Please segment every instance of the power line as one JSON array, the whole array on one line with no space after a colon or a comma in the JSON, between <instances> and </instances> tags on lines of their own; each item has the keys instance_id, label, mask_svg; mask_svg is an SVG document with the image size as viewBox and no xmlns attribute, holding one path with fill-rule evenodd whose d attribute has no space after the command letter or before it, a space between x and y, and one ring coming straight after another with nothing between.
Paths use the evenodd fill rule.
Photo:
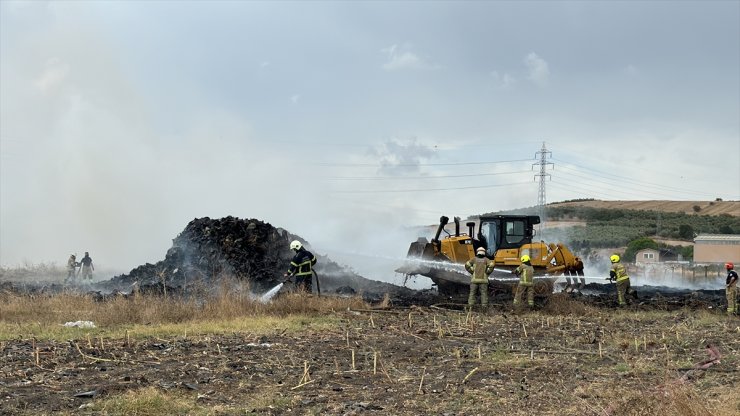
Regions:
<instances>
[{"instance_id":1,"label":"power line","mask_svg":"<svg viewBox=\"0 0 740 416\"><path fill-rule=\"evenodd\" d=\"M595 179L593 177L580 175L578 174L560 171L564 175L573 177L586 179L592 184L598 185L599 183L613 187L617 188L616 190L624 193L629 196L634 196L635 193L640 194L644 194L650 197L661 196L670 198L674 195L664 194L656 191L650 190L641 189L629 187L619 183L615 184ZM573 183L578 183L578 181L570 181Z\"/></svg>"},{"instance_id":2,"label":"power line","mask_svg":"<svg viewBox=\"0 0 740 416\"><path fill-rule=\"evenodd\" d=\"M569 162L560 161L563 163L569 164L580 168L590 175L588 179L594 180L592 175L599 176L607 180L612 181L622 187L624 187L625 182L637 185L641 188L651 188L664 191L688 193L706 197L711 194L672 187L669 186L639 181L618 175L608 174L596 170L592 170ZM578 171L568 166L562 166L567 170ZM646 191L642 189L632 188L640 192L654 192L652 191ZM673 197L671 195L664 195L665 196ZM610 178L609 176L613 176L615 178Z\"/></svg>"},{"instance_id":3,"label":"power line","mask_svg":"<svg viewBox=\"0 0 740 416\"><path fill-rule=\"evenodd\" d=\"M407 163L397 164L367 163L312 163L308 165L328 167L326 166L339 167L374 167L378 168L385 167L409 167L432 166L455 166L478 165L484 165L506 163L527 162L531 162L532 158L528 159L509 160L499 161L475 162L434 163Z\"/></svg>"},{"instance_id":4,"label":"power line","mask_svg":"<svg viewBox=\"0 0 740 416\"><path fill-rule=\"evenodd\" d=\"M417 176L358 176L336 177L328 177L323 179L332 180L395 180L418 179L433 179L456 178L470 177L493 176L512 174L526 173L531 172L528 170L521 171L515 171L491 173L468 174L456 175L439 175Z\"/></svg>"},{"instance_id":5,"label":"power line","mask_svg":"<svg viewBox=\"0 0 740 416\"><path fill-rule=\"evenodd\" d=\"M528 184L532 183L528 181L526 182L521 182L502 184L497 184L477 186L463 186L451 188L432 188L414 189L392 190L387 189L383 190L363 190L341 191L330 191L330 193L345 194L354 194L377 193L391 193L414 192L450 191L453 191L469 189L478 189L500 187L524 184Z\"/></svg>"}]
</instances>

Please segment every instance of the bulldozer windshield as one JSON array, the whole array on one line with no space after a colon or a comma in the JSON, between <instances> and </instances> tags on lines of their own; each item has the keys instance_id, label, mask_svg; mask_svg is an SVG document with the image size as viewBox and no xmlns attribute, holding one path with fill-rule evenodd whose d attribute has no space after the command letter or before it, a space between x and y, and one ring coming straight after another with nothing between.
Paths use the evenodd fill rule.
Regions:
<instances>
[{"instance_id":1,"label":"bulldozer windshield","mask_svg":"<svg viewBox=\"0 0 740 416\"><path fill-rule=\"evenodd\" d=\"M498 227L496 222L483 222L480 227L478 239L479 239L482 245L486 250L486 254L489 256L493 256L497 249L498 243Z\"/></svg>"},{"instance_id":2,"label":"bulldozer windshield","mask_svg":"<svg viewBox=\"0 0 740 416\"><path fill-rule=\"evenodd\" d=\"M494 255L497 250L522 247L522 245L531 243L533 235L533 224L539 223L539 218L535 216L501 216L483 217L481 219L478 237L481 246L485 247L487 255Z\"/></svg>"},{"instance_id":3,"label":"bulldozer windshield","mask_svg":"<svg viewBox=\"0 0 740 416\"><path fill-rule=\"evenodd\" d=\"M517 244L521 242L525 237L525 222L522 220L511 220L506 222L506 242L510 244Z\"/></svg>"}]
</instances>

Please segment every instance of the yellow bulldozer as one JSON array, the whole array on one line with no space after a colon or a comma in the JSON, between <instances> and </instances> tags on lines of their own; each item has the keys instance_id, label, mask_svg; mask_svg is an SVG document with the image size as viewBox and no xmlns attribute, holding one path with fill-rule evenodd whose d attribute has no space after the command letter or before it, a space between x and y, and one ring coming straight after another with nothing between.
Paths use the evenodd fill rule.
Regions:
<instances>
[{"instance_id":1,"label":"yellow bulldozer","mask_svg":"<svg viewBox=\"0 0 740 416\"><path fill-rule=\"evenodd\" d=\"M540 223L540 217L533 215L482 215L478 222L478 232L475 233L476 222L467 222L468 233L461 233L459 216L454 218L455 234L448 232L445 228L449 222L449 217L441 216L435 236L430 242L423 236L410 245L404 265L395 270L408 276L421 275L428 277L435 283L440 294L452 296L467 293L471 276L464 270L464 263L474 257L477 249L482 246L486 251L486 257L495 261L495 270L489 281L489 290L512 290L519 279L510 272L521 264L520 257L525 254L529 255L535 271L535 293L540 296L552 294L555 280L565 272L569 272L575 264L575 255L563 244L547 243L543 241L533 242L535 235L534 226ZM440 240L443 231L448 235Z\"/></svg>"}]
</instances>

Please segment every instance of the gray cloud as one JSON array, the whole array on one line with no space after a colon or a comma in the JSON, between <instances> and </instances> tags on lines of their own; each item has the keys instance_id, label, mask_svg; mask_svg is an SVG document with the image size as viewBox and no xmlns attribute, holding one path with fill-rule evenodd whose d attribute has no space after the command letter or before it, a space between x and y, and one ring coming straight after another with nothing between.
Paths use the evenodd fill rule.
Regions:
<instances>
[{"instance_id":1,"label":"gray cloud","mask_svg":"<svg viewBox=\"0 0 740 416\"><path fill-rule=\"evenodd\" d=\"M125 268L160 259L174 237L192 217L233 215L258 218L286 228L323 247L337 247L356 240L358 250L396 249L373 237L410 224L433 224L442 214L462 216L536 204L538 190L531 173L487 175L531 169L531 158L544 140L557 160L547 194L549 201L584 197L645 199L651 193L627 180L662 184L659 194L666 199L740 198L740 166L723 166L724 159L739 154L740 6L735 2L562 3L492 2L418 4L413 2L318 3L222 2L207 5L197 2L4 2L0 3L0 264L66 259L70 252L90 251L98 264ZM619 172L620 187L597 174ZM415 138L378 143L377 137ZM521 88L528 81L548 88Z\"/></svg>"},{"instance_id":2,"label":"gray cloud","mask_svg":"<svg viewBox=\"0 0 740 416\"><path fill-rule=\"evenodd\" d=\"M528 70L528 79L540 86L544 86L548 84L550 72L548 63L534 52L531 52L524 58L524 62Z\"/></svg>"}]
</instances>

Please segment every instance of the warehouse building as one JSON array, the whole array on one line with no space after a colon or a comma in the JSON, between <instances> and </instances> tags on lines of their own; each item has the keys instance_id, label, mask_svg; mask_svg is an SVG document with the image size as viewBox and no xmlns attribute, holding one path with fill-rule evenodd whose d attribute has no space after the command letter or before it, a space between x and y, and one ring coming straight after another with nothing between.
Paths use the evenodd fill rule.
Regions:
<instances>
[{"instance_id":1,"label":"warehouse building","mask_svg":"<svg viewBox=\"0 0 740 416\"><path fill-rule=\"evenodd\" d=\"M740 264L740 235L734 234L705 234L696 236L694 240L694 263L698 264L703 263L719 263L732 262L736 264Z\"/></svg>"}]
</instances>

